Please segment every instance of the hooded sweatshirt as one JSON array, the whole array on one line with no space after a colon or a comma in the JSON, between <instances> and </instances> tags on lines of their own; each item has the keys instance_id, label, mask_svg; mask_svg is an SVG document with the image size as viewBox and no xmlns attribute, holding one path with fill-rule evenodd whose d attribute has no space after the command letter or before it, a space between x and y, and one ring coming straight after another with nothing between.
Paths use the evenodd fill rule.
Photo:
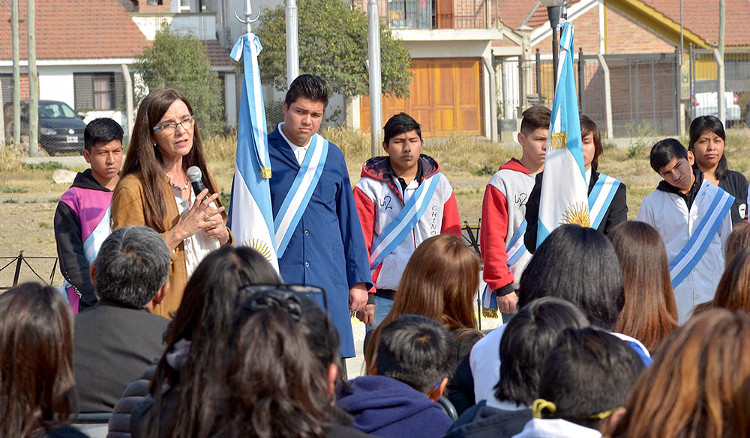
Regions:
<instances>
[{"instance_id":1,"label":"hooded sweatshirt","mask_svg":"<svg viewBox=\"0 0 750 438\"><path fill-rule=\"evenodd\" d=\"M340 387L336 406L355 417L353 426L367 433L386 438L417 437L423 438L442 437L453 422L438 404L408 385L395 379L383 376L363 376L349 382L350 388Z\"/></svg>"}]
</instances>

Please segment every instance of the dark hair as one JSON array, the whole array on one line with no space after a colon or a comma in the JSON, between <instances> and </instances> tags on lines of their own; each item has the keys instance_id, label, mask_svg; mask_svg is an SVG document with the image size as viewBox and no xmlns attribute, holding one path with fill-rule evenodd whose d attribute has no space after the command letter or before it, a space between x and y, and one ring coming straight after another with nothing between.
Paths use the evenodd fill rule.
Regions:
<instances>
[{"instance_id":1,"label":"dark hair","mask_svg":"<svg viewBox=\"0 0 750 438\"><path fill-rule=\"evenodd\" d=\"M598 168L598 159L603 151L603 147L600 132L596 124L592 119L585 115L580 115L581 139L592 133L595 150L594 151L594 156L590 167L596 172Z\"/></svg>"},{"instance_id":2,"label":"dark hair","mask_svg":"<svg viewBox=\"0 0 750 438\"><path fill-rule=\"evenodd\" d=\"M689 132L689 143L688 150L694 151L694 146L704 131L710 131L717 135L725 142L726 140L726 135L724 126L720 119L712 115L698 116L691 122ZM723 153L718 163L715 171L715 175L718 180L721 180L725 175L728 170L728 164L726 154ZM693 165L697 168L697 162Z\"/></svg>"},{"instance_id":3,"label":"dark hair","mask_svg":"<svg viewBox=\"0 0 750 438\"><path fill-rule=\"evenodd\" d=\"M109 143L110 141L117 140L122 141L124 133L123 129L117 122L110 118L97 118L88 123L84 131L84 140L85 150L90 151L98 143Z\"/></svg>"},{"instance_id":4,"label":"dark hair","mask_svg":"<svg viewBox=\"0 0 750 438\"><path fill-rule=\"evenodd\" d=\"M587 427L598 429L602 419L596 415L621 407L627 402L629 394L645 367L641 359L632 347L613 335L593 328L587 328L579 330L566 329L546 358L539 389L540 397L555 404L556 412L542 411L543 418L560 418Z\"/></svg>"},{"instance_id":5,"label":"dark hair","mask_svg":"<svg viewBox=\"0 0 750 438\"><path fill-rule=\"evenodd\" d=\"M235 318L236 330L233 336L231 360L226 371L228 385L224 392L228 394L227 403L221 413L226 422L226 438L248 437L252 438L291 437L324 437L324 428L330 421L328 410L328 368L337 362L339 347L339 334L323 309L307 296L286 291L268 290L254 293L239 305Z\"/></svg>"},{"instance_id":6,"label":"dark hair","mask_svg":"<svg viewBox=\"0 0 750 438\"><path fill-rule=\"evenodd\" d=\"M662 238L656 229L646 223L634 221L625 221L612 228L607 236L612 243L621 268L625 294L625 304L614 331L631 336L643 343L649 351L655 351L666 337L678 327L678 317L670 273L668 256Z\"/></svg>"},{"instance_id":7,"label":"dark hair","mask_svg":"<svg viewBox=\"0 0 750 438\"><path fill-rule=\"evenodd\" d=\"M422 139L421 125L409 115L403 112L402 112L391 117L384 126L384 141L387 145L389 141L393 137L400 134L415 130L420 139Z\"/></svg>"},{"instance_id":8,"label":"dark hair","mask_svg":"<svg viewBox=\"0 0 750 438\"><path fill-rule=\"evenodd\" d=\"M114 230L102 244L94 265L94 273L96 284L96 292L105 300L117 302L139 309L145 307L147 303L153 299L169 277L171 258L169 249L161 235L149 227L133 226Z\"/></svg>"},{"instance_id":9,"label":"dark hair","mask_svg":"<svg viewBox=\"0 0 750 438\"><path fill-rule=\"evenodd\" d=\"M23 283L0 294L0 395L0 437L28 437L45 435L43 431L61 423L66 423L70 414L76 410L75 382L72 369L73 351L73 315L57 289L37 283Z\"/></svg>"},{"instance_id":10,"label":"dark hair","mask_svg":"<svg viewBox=\"0 0 750 438\"><path fill-rule=\"evenodd\" d=\"M523 307L534 300L546 296L554 296L570 302L583 310L592 325L611 331L617 322L625 301L622 277L615 252L611 244L604 235L595 229L573 225L562 225L554 230L539 247L530 261L521 277L518 294L519 299L518 306Z\"/></svg>"},{"instance_id":11,"label":"dark hair","mask_svg":"<svg viewBox=\"0 0 750 438\"><path fill-rule=\"evenodd\" d=\"M686 324L674 333L654 359L654 363L647 369L633 390L626 407L626 413L607 436L622 438L636 438L646 437L679 438L689 437L716 438L746 436L731 433L736 426L738 394L748 390L747 382L750 377L750 316L743 311L732 312L722 309L712 309L688 320Z\"/></svg>"},{"instance_id":12,"label":"dark hair","mask_svg":"<svg viewBox=\"0 0 750 438\"><path fill-rule=\"evenodd\" d=\"M746 223L741 223L737 224L734 224L732 231L728 237L726 242L725 253L725 266L728 266L734 257L750 246L750 224Z\"/></svg>"},{"instance_id":13,"label":"dark hair","mask_svg":"<svg viewBox=\"0 0 750 438\"><path fill-rule=\"evenodd\" d=\"M436 320L451 331L476 328L476 319L473 307L473 298L479 286L480 258L462 242L460 238L449 234L441 234L427 239L418 246L410 258L405 268L395 295L393 305L379 327L374 330L370 341L366 346L364 354L367 366L370 366L375 355L380 338L381 328L403 314L417 314ZM468 330L460 336L468 336L473 332Z\"/></svg>"},{"instance_id":14,"label":"dark hair","mask_svg":"<svg viewBox=\"0 0 750 438\"><path fill-rule=\"evenodd\" d=\"M326 81L317 75L307 74L302 74L295 79L290 85L284 100L288 108L290 106L300 98L306 98L314 102L322 102L325 108L328 103L329 93Z\"/></svg>"},{"instance_id":15,"label":"dark hair","mask_svg":"<svg viewBox=\"0 0 750 438\"><path fill-rule=\"evenodd\" d=\"M427 393L438 383L452 374L457 364L452 363L453 342L448 330L432 319L423 316L406 314L399 317L384 327L381 332L381 337L377 352L377 374L393 378L403 382L422 393Z\"/></svg>"},{"instance_id":16,"label":"dark hair","mask_svg":"<svg viewBox=\"0 0 750 438\"><path fill-rule=\"evenodd\" d=\"M498 400L514 402L521 405L531 406L534 400L539 398L539 384L546 356L555 344L563 330L567 328L579 329L588 327L589 323L584 313L573 304L555 297L545 297L533 301L518 311L508 324L502 336L499 350L501 362L500 379L495 388L495 396Z\"/></svg>"},{"instance_id":17,"label":"dark hair","mask_svg":"<svg viewBox=\"0 0 750 438\"><path fill-rule=\"evenodd\" d=\"M656 143L652 148L650 152L650 164L653 170L658 173L660 169L670 163L674 159L680 159L688 157L687 149L676 139L672 138L667 138Z\"/></svg>"},{"instance_id":18,"label":"dark hair","mask_svg":"<svg viewBox=\"0 0 750 438\"><path fill-rule=\"evenodd\" d=\"M216 380L226 369L230 345L233 341L230 337L235 304L242 287L251 284L281 284L281 279L267 259L251 248L225 246L205 256L186 285L183 298L170 327L166 349L156 368L150 389L154 402L150 426L154 432L165 428L168 436L207 436L217 413L217 402L222 382ZM167 425L159 425L159 414L163 400L162 385L176 385L179 381L179 392L174 410L181 414L172 416ZM173 369L166 361L167 355L175 350L175 344L183 339L191 342L190 352L181 371Z\"/></svg>"},{"instance_id":19,"label":"dark hair","mask_svg":"<svg viewBox=\"0 0 750 438\"><path fill-rule=\"evenodd\" d=\"M164 221L166 210L166 201L163 194L163 187L165 175L161 165L161 156L153 136L153 129L174 102L180 100L186 105L191 114L195 113L186 98L173 89L161 89L152 92L144 98L139 107L134 125L130 143L121 173L121 179L130 174L137 174L142 183L144 207L143 211L145 224L161 233L166 232ZM200 135L197 122L193 129L193 145L191 149L182 161L183 171L194 165L201 169L203 176L203 180L210 193L218 193L212 179L208 177L207 166L203 153ZM226 213L222 211L222 215L226 220ZM218 198L215 202L220 206ZM168 202L175 202L171 198Z\"/></svg>"},{"instance_id":20,"label":"dark hair","mask_svg":"<svg viewBox=\"0 0 750 438\"><path fill-rule=\"evenodd\" d=\"M750 248L746 248L734 257L727 267L720 280L714 297L712 303L714 307L724 308L728 310L740 310L750 313Z\"/></svg>"},{"instance_id":21,"label":"dark hair","mask_svg":"<svg viewBox=\"0 0 750 438\"><path fill-rule=\"evenodd\" d=\"M540 128L549 129L551 116L551 112L549 108L539 105L535 105L522 112L522 119L520 131L525 135L530 135L535 130Z\"/></svg>"}]
</instances>

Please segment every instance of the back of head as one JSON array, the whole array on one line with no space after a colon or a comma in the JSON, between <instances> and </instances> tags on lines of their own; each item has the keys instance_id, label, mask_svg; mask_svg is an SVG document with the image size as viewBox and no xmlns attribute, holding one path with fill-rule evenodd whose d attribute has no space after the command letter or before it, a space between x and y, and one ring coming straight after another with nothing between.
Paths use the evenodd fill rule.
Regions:
<instances>
[{"instance_id":1,"label":"back of head","mask_svg":"<svg viewBox=\"0 0 750 438\"><path fill-rule=\"evenodd\" d=\"M10 289L0 295L0 395L0 437L24 437L33 436L43 428L66 421L75 408L75 393L72 367L73 347L72 330L73 318L69 308L58 291L49 286L43 286L37 283L25 283Z\"/></svg>"},{"instance_id":2,"label":"back of head","mask_svg":"<svg viewBox=\"0 0 750 438\"><path fill-rule=\"evenodd\" d=\"M592 325L611 331L615 327L624 304L624 296L621 270L612 268L618 266L617 256L611 244L604 235L597 230L576 225L562 225L554 230L538 248L522 275L518 293L519 299L518 306L523 307L534 300L546 296L553 296L569 301L584 312Z\"/></svg>"},{"instance_id":3,"label":"back of head","mask_svg":"<svg viewBox=\"0 0 750 438\"><path fill-rule=\"evenodd\" d=\"M171 419L168 429L174 436L191 436L195 433L204 432L211 426L207 423L215 414L218 382L214 381L220 372L226 369L227 356L226 352L231 341L232 318L238 297L246 286L257 284L281 284L281 279L267 259L251 248L226 246L208 254L198 266L186 285L182 301L171 324L167 347L157 367L150 391L155 396L154 412L158 412L162 393L158 390L163 383L173 384L179 381L179 398L175 411L183 413ZM181 369L177 370L168 365L166 358L169 353L175 352L177 343L183 340L189 341L189 352ZM151 428L159 429L159 419L156 415L151 424Z\"/></svg>"},{"instance_id":4,"label":"back of head","mask_svg":"<svg viewBox=\"0 0 750 438\"><path fill-rule=\"evenodd\" d=\"M500 342L500 357L501 361L500 380L496 386L495 396L498 400L512 402L530 407L534 400L539 398L539 385L546 356L556 343L561 333L567 328L581 329L589 326L586 315L572 304L559 298L546 297L535 300L520 310L507 325Z\"/></svg>"},{"instance_id":5,"label":"back of head","mask_svg":"<svg viewBox=\"0 0 750 438\"><path fill-rule=\"evenodd\" d=\"M611 242L617 255L622 272L625 295L625 304L616 327L615 332L626 334L639 340L651 351L655 351L659 344L677 327L677 313L669 267L669 261L663 241L658 231L649 224L635 221L626 221L612 228L607 236Z\"/></svg>"},{"instance_id":6,"label":"back of head","mask_svg":"<svg viewBox=\"0 0 750 438\"><path fill-rule=\"evenodd\" d=\"M324 311L306 295L279 288L270 287L252 293L239 304L235 318L234 342L231 347L232 358L226 371L228 386L224 391L229 394L223 417L228 422L218 428L226 428L226 438L295 436L314 437L323 436L323 429L329 420L327 409L329 395L328 380L329 367L336 364L339 349L338 333Z\"/></svg>"},{"instance_id":7,"label":"back of head","mask_svg":"<svg viewBox=\"0 0 750 438\"><path fill-rule=\"evenodd\" d=\"M84 131L84 141L85 149L90 151L97 143L109 143L110 141L117 140L122 141L124 133L123 129L117 122L110 118L97 118L88 123Z\"/></svg>"},{"instance_id":8,"label":"back of head","mask_svg":"<svg viewBox=\"0 0 750 438\"><path fill-rule=\"evenodd\" d=\"M402 112L391 117L384 126L384 142L387 144L391 138L397 135L405 133L413 130L416 131L420 139L422 138L421 131L421 127L419 123L409 115L403 112Z\"/></svg>"},{"instance_id":9,"label":"back of head","mask_svg":"<svg viewBox=\"0 0 750 438\"><path fill-rule=\"evenodd\" d=\"M750 248L747 248L736 255L728 265L719 282L713 302L713 306L730 310L741 310L745 312L750 312Z\"/></svg>"},{"instance_id":10,"label":"back of head","mask_svg":"<svg viewBox=\"0 0 750 438\"><path fill-rule=\"evenodd\" d=\"M728 238L727 239L725 250L725 265L728 266L732 259L739 253L750 246L750 224L746 223L741 223L739 224L733 225L733 229Z\"/></svg>"},{"instance_id":11,"label":"back of head","mask_svg":"<svg viewBox=\"0 0 750 438\"><path fill-rule=\"evenodd\" d=\"M728 433L736 427L732 422L736 417L740 392L748 389L745 383L750 377L750 316L743 312L731 312L721 309L712 309L692 318L674 334L655 357L653 365L648 368L634 389L626 407L627 412L622 420L617 424L612 437L646 437L677 438L688 437L717 438L735 436Z\"/></svg>"},{"instance_id":12,"label":"back of head","mask_svg":"<svg viewBox=\"0 0 750 438\"><path fill-rule=\"evenodd\" d=\"M541 399L554 403L555 407L554 413L548 410L542 411L542 417L563 419L587 427L598 429L602 420L608 417L612 411L625 404L633 386L644 369L644 364L636 352L623 341L608 333L594 328L587 328L580 330L566 330L546 358L539 391Z\"/></svg>"},{"instance_id":13,"label":"back of head","mask_svg":"<svg viewBox=\"0 0 750 438\"><path fill-rule=\"evenodd\" d=\"M377 374L393 378L403 382L422 393L427 393L445 378L450 376L455 368L452 359L453 342L449 332L440 324L429 318L417 315L402 315L382 328L380 342L377 349Z\"/></svg>"},{"instance_id":14,"label":"back of head","mask_svg":"<svg viewBox=\"0 0 750 438\"><path fill-rule=\"evenodd\" d=\"M168 280L171 262L170 252L163 238L153 229L143 226L134 226L114 230L102 244L94 265L94 274L97 292L103 300L117 302L138 309L144 308L156 295L159 290Z\"/></svg>"},{"instance_id":15,"label":"back of head","mask_svg":"<svg viewBox=\"0 0 750 438\"><path fill-rule=\"evenodd\" d=\"M328 97L329 91L325 80L318 76L310 74L302 74L295 79L290 85L285 97L285 105L290 106L300 98L306 98L313 102L322 102L326 107L328 102Z\"/></svg>"},{"instance_id":16,"label":"back of head","mask_svg":"<svg viewBox=\"0 0 750 438\"><path fill-rule=\"evenodd\" d=\"M658 173L660 169L670 163L674 159L688 158L687 150L677 139L671 138L667 138L656 143L652 148L650 152L650 164L653 170Z\"/></svg>"},{"instance_id":17,"label":"back of head","mask_svg":"<svg viewBox=\"0 0 750 438\"><path fill-rule=\"evenodd\" d=\"M551 114L551 110L545 106L535 105L525 110L522 114L522 119L520 131L525 135L529 135L535 130L540 128L549 130Z\"/></svg>"}]
</instances>

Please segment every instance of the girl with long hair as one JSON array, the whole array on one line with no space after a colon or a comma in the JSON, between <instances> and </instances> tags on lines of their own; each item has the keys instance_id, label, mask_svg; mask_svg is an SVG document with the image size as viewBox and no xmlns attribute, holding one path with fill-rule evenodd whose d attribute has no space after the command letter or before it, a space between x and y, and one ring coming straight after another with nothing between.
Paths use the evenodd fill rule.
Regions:
<instances>
[{"instance_id":1,"label":"girl with long hair","mask_svg":"<svg viewBox=\"0 0 750 438\"><path fill-rule=\"evenodd\" d=\"M729 170L725 150L726 135L723 123L720 119L712 115L696 117L691 123L689 131L689 143L688 150L694 154L694 168L700 170L707 181L720 187L734 197L735 201L731 208L732 224L747 222L747 207L748 181L740 172Z\"/></svg>"},{"instance_id":2,"label":"girl with long hair","mask_svg":"<svg viewBox=\"0 0 750 438\"><path fill-rule=\"evenodd\" d=\"M75 385L72 367L73 355L73 316L69 307L56 289L36 283L25 283L10 289L0 295L0 395L0 437L36 438L41 437L85 437L85 435L67 425L69 417L76 409Z\"/></svg>"},{"instance_id":3,"label":"girl with long hair","mask_svg":"<svg viewBox=\"0 0 750 438\"><path fill-rule=\"evenodd\" d=\"M613 228L608 236L617 255L622 272L625 303L614 331L634 337L643 343L649 351L654 352L665 338L678 327L677 313L666 250L661 237L655 228L645 223L634 221L626 221Z\"/></svg>"},{"instance_id":4,"label":"girl with long hair","mask_svg":"<svg viewBox=\"0 0 750 438\"><path fill-rule=\"evenodd\" d=\"M135 225L146 225L161 233L172 253L173 264L170 274L170 290L161 305L156 306L154 313L167 317L180 306L185 283L205 255L223 245L232 244L232 236L225 224L226 216L218 198L217 186L207 168L203 153L201 140L193 109L185 97L171 89L161 89L150 93L140 104L134 125L132 137L121 174L121 180L114 192L111 209L113 228ZM186 171L193 166L199 168L207 190L197 196L192 190Z\"/></svg>"},{"instance_id":5,"label":"girl with long hair","mask_svg":"<svg viewBox=\"0 0 750 438\"><path fill-rule=\"evenodd\" d=\"M603 431L605 436L616 438L687 438L691 437L716 438L743 436L733 433L737 428L738 401L742 400L742 391L747 391L747 382L750 377L750 316L743 312L731 312L721 309L712 309L692 318L669 339L656 357L653 365L645 371L636 385L623 412L616 414L622 417L608 430Z\"/></svg>"}]
</instances>

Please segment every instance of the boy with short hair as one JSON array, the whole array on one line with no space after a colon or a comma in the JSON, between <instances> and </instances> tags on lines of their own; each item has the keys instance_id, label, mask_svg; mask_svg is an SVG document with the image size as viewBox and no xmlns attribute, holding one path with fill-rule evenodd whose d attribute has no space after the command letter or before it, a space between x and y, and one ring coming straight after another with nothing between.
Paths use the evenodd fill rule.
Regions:
<instances>
[{"instance_id":1,"label":"boy with short hair","mask_svg":"<svg viewBox=\"0 0 750 438\"><path fill-rule=\"evenodd\" d=\"M712 299L724 267L724 248L732 227L730 211L734 198L722 189L704 179L701 171L693 168L694 156L678 140L670 138L660 141L654 145L650 153L650 165L663 179L655 190L642 201L637 220L647 223L656 228L664 241L670 263L670 270L680 324L685 322L696 305Z\"/></svg>"},{"instance_id":2,"label":"boy with short hair","mask_svg":"<svg viewBox=\"0 0 750 438\"><path fill-rule=\"evenodd\" d=\"M551 113L549 109L543 106L536 105L524 111L520 131L517 138L522 148L522 156L520 160L513 158L501 166L487 184L483 202L480 238L481 254L484 262L483 279L487 285L483 294L483 307L490 310L485 313L494 314L498 308L504 314L514 314L518 299L516 292L521 275L531 256L524 245L526 202L535 184L535 176L543 170Z\"/></svg>"},{"instance_id":3,"label":"boy with short hair","mask_svg":"<svg viewBox=\"0 0 750 438\"><path fill-rule=\"evenodd\" d=\"M354 196L369 256L374 288L370 293L366 312L357 314L368 325L368 330L376 327L383 319L393 305L393 298L408 260L418 245L427 238L443 233L461 236L461 227L457 204L450 184L434 158L421 153L424 145L420 124L406 113L400 113L390 118L385 125L383 147L388 155L371 158L362 165L361 179L354 188Z\"/></svg>"},{"instance_id":4,"label":"boy with short hair","mask_svg":"<svg viewBox=\"0 0 750 438\"><path fill-rule=\"evenodd\" d=\"M98 118L89 123L84 132L85 149L81 152L91 169L78 173L72 185L61 197L55 213L54 230L61 273L65 280L64 285L67 296L74 314L93 306L98 300L89 275L89 267L95 259L102 243L110 233L110 214L109 209L114 188L119 181L119 173L123 157L123 129L117 122L108 118Z\"/></svg>"},{"instance_id":5,"label":"boy with short hair","mask_svg":"<svg viewBox=\"0 0 750 438\"><path fill-rule=\"evenodd\" d=\"M442 395L454 366L452 358L453 341L447 329L432 319L417 315L403 315L383 328L374 363L367 375L350 381L348 387L340 387L337 406L355 417L353 426L367 433L387 438L417 436L426 438L443 436L453 422L437 401Z\"/></svg>"}]
</instances>

